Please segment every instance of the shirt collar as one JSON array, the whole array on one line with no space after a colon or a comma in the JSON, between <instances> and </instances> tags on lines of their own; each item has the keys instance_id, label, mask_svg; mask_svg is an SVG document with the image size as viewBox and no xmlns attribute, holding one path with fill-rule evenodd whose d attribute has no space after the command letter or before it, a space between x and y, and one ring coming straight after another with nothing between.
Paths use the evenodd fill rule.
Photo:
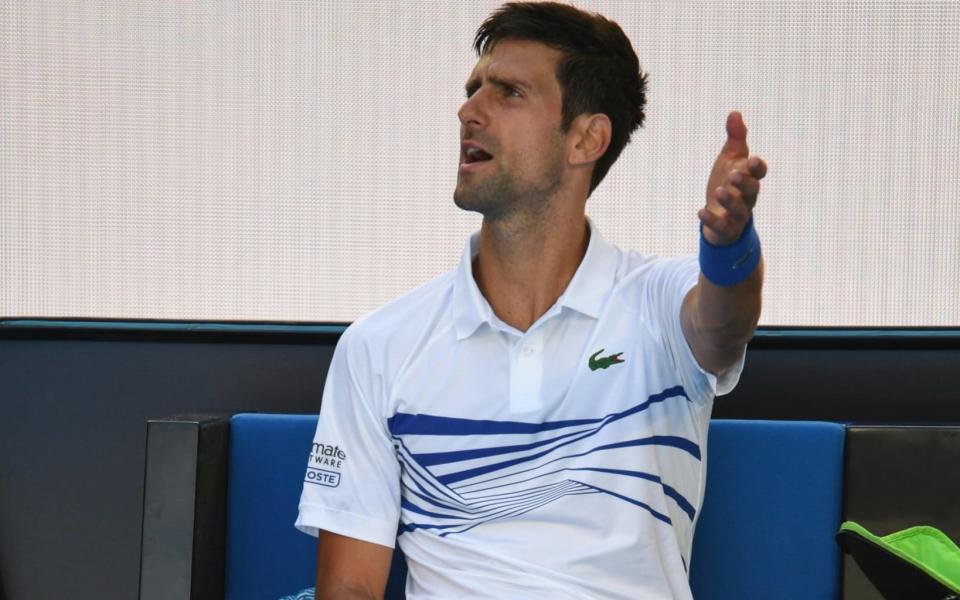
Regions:
<instances>
[{"instance_id":1,"label":"shirt collar","mask_svg":"<svg viewBox=\"0 0 960 600\"><path fill-rule=\"evenodd\" d=\"M619 251L604 239L592 221L587 217L587 221L590 231L590 239L586 253L571 281L557 303L593 318L599 318L603 306L613 286L619 263Z\"/></svg>"},{"instance_id":2,"label":"shirt collar","mask_svg":"<svg viewBox=\"0 0 960 600\"><path fill-rule=\"evenodd\" d=\"M571 309L593 318L598 318L609 292L612 288L619 260L617 249L604 240L591 220L587 218L590 234L588 247L583 259L567 288L557 301L557 305ZM472 268L473 260L479 250L479 232L474 232L467 242L455 275L452 308L458 341L469 337L484 323L490 323L495 316L489 304L482 295L473 277Z\"/></svg>"},{"instance_id":3,"label":"shirt collar","mask_svg":"<svg viewBox=\"0 0 960 600\"><path fill-rule=\"evenodd\" d=\"M493 315L492 310L480 291L473 277L472 268L473 259L479 250L479 232L475 232L468 239L455 275L453 293L453 303L452 308L457 339L462 340L473 334L482 323L489 322Z\"/></svg>"}]
</instances>

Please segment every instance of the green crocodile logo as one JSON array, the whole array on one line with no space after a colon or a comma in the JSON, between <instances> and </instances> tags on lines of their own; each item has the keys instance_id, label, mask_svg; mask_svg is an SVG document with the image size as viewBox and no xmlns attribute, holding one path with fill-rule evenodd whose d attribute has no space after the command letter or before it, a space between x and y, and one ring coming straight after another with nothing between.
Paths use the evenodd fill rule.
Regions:
<instances>
[{"instance_id":1,"label":"green crocodile logo","mask_svg":"<svg viewBox=\"0 0 960 600\"><path fill-rule=\"evenodd\" d=\"M606 369L612 365L626 362L620 358L623 353L622 352L603 357L598 358L599 355L604 352L604 349L601 349L589 357L588 365L591 371L595 371L599 369Z\"/></svg>"}]
</instances>

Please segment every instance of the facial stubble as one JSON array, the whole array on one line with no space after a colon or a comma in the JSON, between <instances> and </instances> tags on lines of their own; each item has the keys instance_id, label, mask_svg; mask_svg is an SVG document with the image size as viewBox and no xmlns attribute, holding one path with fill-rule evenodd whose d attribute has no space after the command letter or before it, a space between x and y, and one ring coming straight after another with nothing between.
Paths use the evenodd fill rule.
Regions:
<instances>
[{"instance_id":1,"label":"facial stubble","mask_svg":"<svg viewBox=\"0 0 960 600\"><path fill-rule=\"evenodd\" d=\"M558 143L550 148L551 156L537 176L525 181L518 173L499 168L477 181L470 182L469 178L477 178L477 173L466 176L459 174L454 194L454 202L459 208L480 213L488 220L499 220L521 215L534 216L546 209L561 183L563 159L563 143Z\"/></svg>"}]
</instances>

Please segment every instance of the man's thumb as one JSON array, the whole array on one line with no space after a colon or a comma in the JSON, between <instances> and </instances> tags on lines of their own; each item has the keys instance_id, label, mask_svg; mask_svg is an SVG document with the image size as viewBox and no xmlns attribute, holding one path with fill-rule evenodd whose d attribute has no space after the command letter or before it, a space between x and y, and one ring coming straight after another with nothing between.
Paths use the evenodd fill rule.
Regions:
<instances>
[{"instance_id":1,"label":"man's thumb","mask_svg":"<svg viewBox=\"0 0 960 600\"><path fill-rule=\"evenodd\" d=\"M729 113L726 123L727 139L721 153L737 157L745 157L749 156L749 149L746 141L747 129L743 119L742 114L738 111L733 111Z\"/></svg>"}]
</instances>

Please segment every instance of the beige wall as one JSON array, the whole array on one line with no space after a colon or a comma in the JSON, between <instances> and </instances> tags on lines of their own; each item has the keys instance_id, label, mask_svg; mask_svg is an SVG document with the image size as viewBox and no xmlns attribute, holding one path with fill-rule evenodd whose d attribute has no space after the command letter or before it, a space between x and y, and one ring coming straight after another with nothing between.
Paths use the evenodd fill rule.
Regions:
<instances>
[{"instance_id":1,"label":"beige wall","mask_svg":"<svg viewBox=\"0 0 960 600\"><path fill-rule=\"evenodd\" d=\"M24 0L0 5L0 316L349 321L454 265L477 216L458 212L451 202L458 151L456 110L474 57L469 49L475 27L496 3L482 2L102 2ZM647 122L587 207L608 240L649 253L678 254L696 250L696 217L712 157L722 144L724 115L732 107L745 111L752 147L771 164L756 216L766 252L768 280L763 325L960 325L960 202L960 3L633 2L583 3L618 20L633 40L651 80Z\"/></svg>"}]
</instances>

